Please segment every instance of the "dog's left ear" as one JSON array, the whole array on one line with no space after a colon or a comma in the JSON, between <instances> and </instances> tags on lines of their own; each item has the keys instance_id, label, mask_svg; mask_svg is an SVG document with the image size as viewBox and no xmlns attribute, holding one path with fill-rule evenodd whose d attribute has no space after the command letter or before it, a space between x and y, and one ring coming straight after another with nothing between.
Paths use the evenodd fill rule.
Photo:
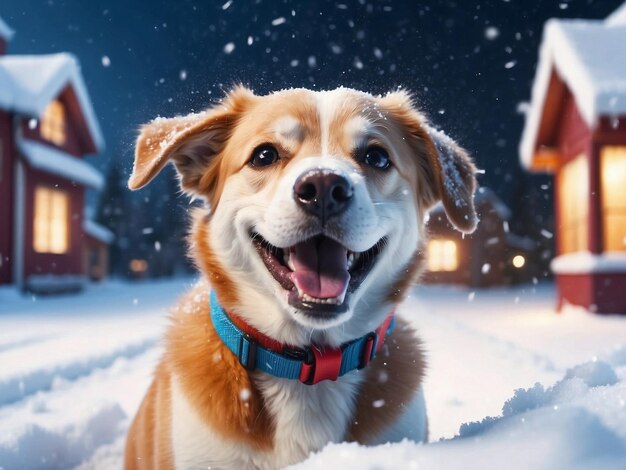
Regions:
<instances>
[{"instance_id":1,"label":"dog's left ear","mask_svg":"<svg viewBox=\"0 0 626 470\"><path fill-rule=\"evenodd\" d=\"M393 92L380 99L380 103L394 121L408 132L408 142L413 150L418 170L424 174L419 179L426 186L417 188L422 203L427 210L440 200L450 221L458 230L470 234L476 227L478 220L474 205L474 194L476 187L476 168L465 150L443 132L435 129L428 124L424 116L415 109L408 94L404 92Z\"/></svg>"},{"instance_id":2,"label":"dog's left ear","mask_svg":"<svg viewBox=\"0 0 626 470\"><path fill-rule=\"evenodd\" d=\"M129 188L135 190L147 185L162 169L170 160L174 163L179 176L182 189L190 195L211 198L216 191L216 176L219 166L219 157L228 140L240 114L255 96L251 91L242 87L238 87L227 95L223 102L201 113L169 118L158 118L142 127L136 143L133 171L128 183Z\"/></svg>"}]
</instances>

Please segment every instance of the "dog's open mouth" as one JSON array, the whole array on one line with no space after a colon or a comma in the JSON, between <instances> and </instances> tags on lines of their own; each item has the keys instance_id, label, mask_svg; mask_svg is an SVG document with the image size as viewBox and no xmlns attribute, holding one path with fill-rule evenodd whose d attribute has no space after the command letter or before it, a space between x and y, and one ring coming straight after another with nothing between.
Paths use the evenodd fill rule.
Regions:
<instances>
[{"instance_id":1,"label":"dog's open mouth","mask_svg":"<svg viewBox=\"0 0 626 470\"><path fill-rule=\"evenodd\" d=\"M305 312L324 314L339 314L347 310L346 296L356 290L372 269L384 243L384 237L368 250L360 253L350 251L340 243L323 235L319 235L287 248L279 248L270 244L257 233L252 233L251 237L254 245L271 275L288 293L289 304Z\"/></svg>"}]
</instances>

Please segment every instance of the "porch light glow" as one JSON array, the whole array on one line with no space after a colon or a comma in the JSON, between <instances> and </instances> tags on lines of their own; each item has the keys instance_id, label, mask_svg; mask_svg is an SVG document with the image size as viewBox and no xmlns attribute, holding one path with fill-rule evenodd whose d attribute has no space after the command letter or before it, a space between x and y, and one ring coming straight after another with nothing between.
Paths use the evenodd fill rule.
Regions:
<instances>
[{"instance_id":1,"label":"porch light glow","mask_svg":"<svg viewBox=\"0 0 626 470\"><path fill-rule=\"evenodd\" d=\"M518 269L523 267L525 264L525 260L524 256L520 255L517 255L513 257L512 262L513 266Z\"/></svg>"},{"instance_id":2,"label":"porch light glow","mask_svg":"<svg viewBox=\"0 0 626 470\"><path fill-rule=\"evenodd\" d=\"M453 240L437 239L429 240L428 249L428 269L433 272L438 271L453 271L458 268L457 249L457 245Z\"/></svg>"},{"instance_id":3,"label":"porch light glow","mask_svg":"<svg viewBox=\"0 0 626 470\"><path fill-rule=\"evenodd\" d=\"M129 266L130 270L134 273L143 273L147 270L148 266L148 264L146 260L142 259L134 259L130 261Z\"/></svg>"}]
</instances>

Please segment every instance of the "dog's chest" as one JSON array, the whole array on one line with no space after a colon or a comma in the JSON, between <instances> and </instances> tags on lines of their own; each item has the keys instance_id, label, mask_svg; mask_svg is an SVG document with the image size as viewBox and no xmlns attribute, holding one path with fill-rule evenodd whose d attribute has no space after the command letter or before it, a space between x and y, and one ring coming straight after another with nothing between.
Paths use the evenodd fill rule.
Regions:
<instances>
[{"instance_id":1,"label":"dog's chest","mask_svg":"<svg viewBox=\"0 0 626 470\"><path fill-rule=\"evenodd\" d=\"M329 442L337 442L343 440L354 412L356 394L361 378L357 372L343 377L338 382L323 382L314 386L307 386L295 381L263 376L258 377L256 382L265 400L265 405L275 423L274 448L270 451L260 451L240 442L233 441L220 436L219 432L200 419L175 380L172 387L172 441L175 465L179 469L216 467L221 468L249 468L270 469L279 468L303 460L312 452L319 450Z\"/></svg>"}]
</instances>

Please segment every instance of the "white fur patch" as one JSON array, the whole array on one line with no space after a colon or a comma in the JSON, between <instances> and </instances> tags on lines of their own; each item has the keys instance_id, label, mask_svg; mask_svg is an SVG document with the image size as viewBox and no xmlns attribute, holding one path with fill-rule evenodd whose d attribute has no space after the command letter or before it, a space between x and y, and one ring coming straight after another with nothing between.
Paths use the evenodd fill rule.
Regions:
<instances>
[{"instance_id":1,"label":"white fur patch","mask_svg":"<svg viewBox=\"0 0 626 470\"><path fill-rule=\"evenodd\" d=\"M300 122L295 118L291 116L286 116L279 119L274 125L274 132L284 146L291 150L293 150L302 140L304 136L304 130Z\"/></svg>"},{"instance_id":2,"label":"white fur patch","mask_svg":"<svg viewBox=\"0 0 626 470\"><path fill-rule=\"evenodd\" d=\"M311 387L296 381L276 378L260 373L255 379L276 426L274 449L270 452L258 451L245 444L223 438L200 419L187 399L176 376L172 378L171 398L172 402L172 440L175 468L180 469L205 468L243 468L276 469L304 460L312 452L319 451L329 442L341 442L344 438L354 412L356 395L361 376L357 370L335 382L324 382Z\"/></svg>"}]
</instances>

